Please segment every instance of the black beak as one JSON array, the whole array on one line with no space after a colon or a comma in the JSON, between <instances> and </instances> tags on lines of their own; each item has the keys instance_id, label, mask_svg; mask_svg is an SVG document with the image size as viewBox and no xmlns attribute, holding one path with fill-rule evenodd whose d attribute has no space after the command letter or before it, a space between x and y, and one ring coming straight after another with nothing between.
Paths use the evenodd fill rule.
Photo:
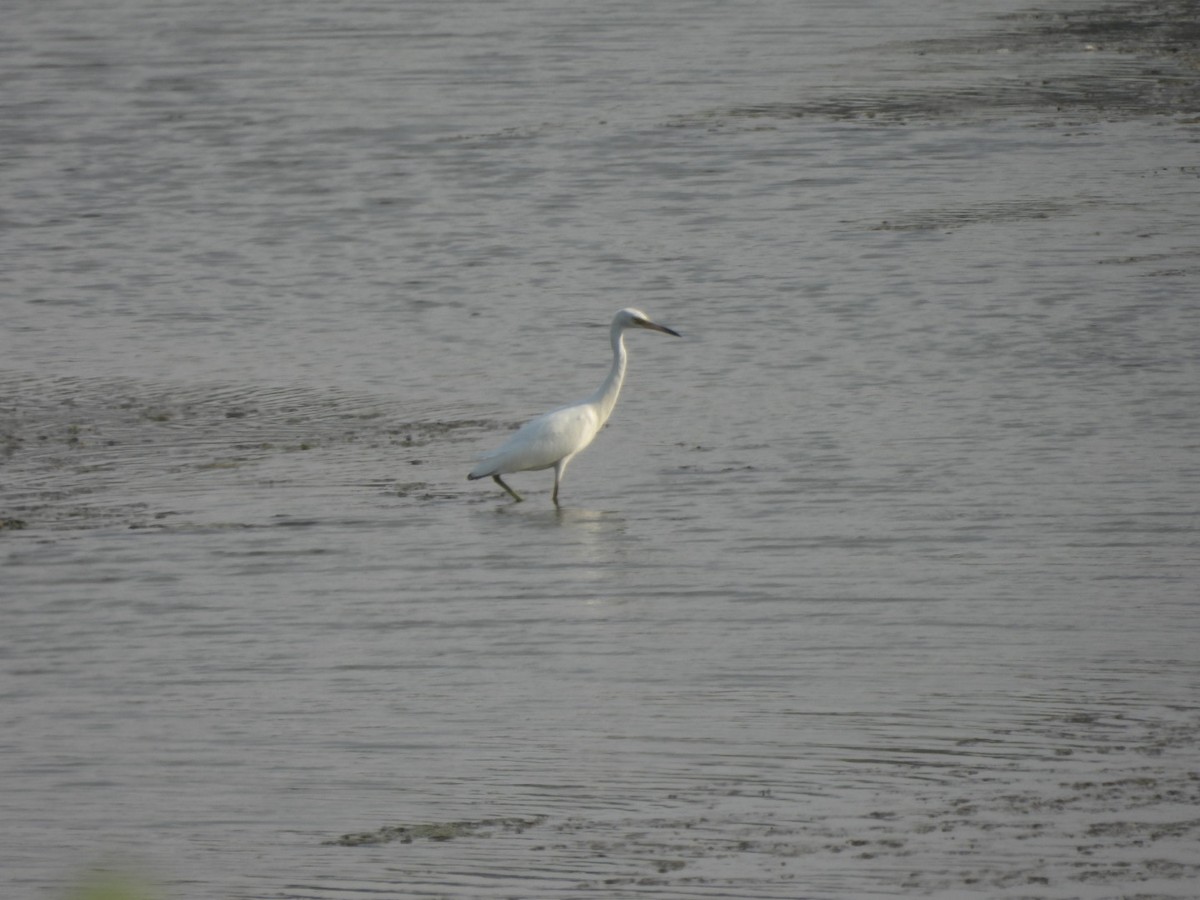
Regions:
<instances>
[{"instance_id":1,"label":"black beak","mask_svg":"<svg viewBox=\"0 0 1200 900\"><path fill-rule=\"evenodd\" d=\"M651 322L648 322L644 327L664 333L672 336L681 337L681 335L676 331L668 327Z\"/></svg>"}]
</instances>

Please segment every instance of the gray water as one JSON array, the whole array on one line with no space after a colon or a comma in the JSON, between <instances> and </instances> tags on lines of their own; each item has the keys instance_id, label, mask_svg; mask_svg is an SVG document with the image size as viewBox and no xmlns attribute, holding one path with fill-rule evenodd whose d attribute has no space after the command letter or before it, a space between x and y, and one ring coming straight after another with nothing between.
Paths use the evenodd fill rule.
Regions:
<instances>
[{"instance_id":1,"label":"gray water","mask_svg":"<svg viewBox=\"0 0 1200 900\"><path fill-rule=\"evenodd\" d=\"M1092 12L1067 4L704 2L20 3L5 11L0 96L0 310L0 896L54 899L116 881L159 898L534 898L1191 897L1200 892L1197 599L1200 564L1197 7L1189 2ZM511 476L525 504L464 474L526 417L592 392L608 368L607 322L632 304L686 335L631 334L627 386L608 429L571 467L555 512L547 472Z\"/></svg>"}]
</instances>

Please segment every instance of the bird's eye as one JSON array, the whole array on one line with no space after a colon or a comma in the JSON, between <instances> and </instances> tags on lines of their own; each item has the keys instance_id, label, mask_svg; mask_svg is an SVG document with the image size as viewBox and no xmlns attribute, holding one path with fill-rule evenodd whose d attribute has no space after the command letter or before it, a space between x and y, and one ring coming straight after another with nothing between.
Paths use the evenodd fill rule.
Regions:
<instances>
[{"instance_id":1,"label":"bird's eye","mask_svg":"<svg viewBox=\"0 0 1200 900\"><path fill-rule=\"evenodd\" d=\"M632 321L636 325L643 326L648 324L648 321L646 319L638 317L634 317Z\"/></svg>"}]
</instances>

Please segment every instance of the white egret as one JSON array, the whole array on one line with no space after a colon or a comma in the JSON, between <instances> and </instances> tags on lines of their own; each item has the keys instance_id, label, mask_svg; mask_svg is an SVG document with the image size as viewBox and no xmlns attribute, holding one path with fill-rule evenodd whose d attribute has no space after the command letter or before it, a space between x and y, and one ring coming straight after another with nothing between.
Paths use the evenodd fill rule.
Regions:
<instances>
[{"instance_id":1,"label":"white egret","mask_svg":"<svg viewBox=\"0 0 1200 900\"><path fill-rule=\"evenodd\" d=\"M611 369L602 385L586 400L551 411L526 423L499 448L485 455L467 477L472 480L489 476L518 502L524 499L501 478L501 474L554 468L555 476L552 500L557 508L559 488L568 463L591 443L612 413L626 373L627 355L624 343L625 329L640 328L680 337L676 331L655 323L642 311L627 307L617 312L612 321L610 335L613 357Z\"/></svg>"}]
</instances>

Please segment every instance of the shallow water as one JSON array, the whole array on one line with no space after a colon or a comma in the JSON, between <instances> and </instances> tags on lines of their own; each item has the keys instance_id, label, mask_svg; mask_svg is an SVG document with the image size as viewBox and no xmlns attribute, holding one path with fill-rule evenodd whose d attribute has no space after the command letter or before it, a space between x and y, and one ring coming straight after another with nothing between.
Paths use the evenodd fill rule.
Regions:
<instances>
[{"instance_id":1,"label":"shallow water","mask_svg":"<svg viewBox=\"0 0 1200 900\"><path fill-rule=\"evenodd\" d=\"M4 895L54 898L97 865L154 882L163 898L508 897L1185 897L1195 894L1200 670L1195 634L1200 548L1196 346L1200 337L1195 3L1088 13L1068 5L947 11L943 5L672 4L208 4L26 4L6 28L3 77L5 329L0 335L0 759ZM547 472L512 476L526 503L464 478L472 460L530 414L590 392L607 369L607 319L634 303L686 336L631 335L627 387L608 430L571 467L555 512Z\"/></svg>"}]
</instances>

